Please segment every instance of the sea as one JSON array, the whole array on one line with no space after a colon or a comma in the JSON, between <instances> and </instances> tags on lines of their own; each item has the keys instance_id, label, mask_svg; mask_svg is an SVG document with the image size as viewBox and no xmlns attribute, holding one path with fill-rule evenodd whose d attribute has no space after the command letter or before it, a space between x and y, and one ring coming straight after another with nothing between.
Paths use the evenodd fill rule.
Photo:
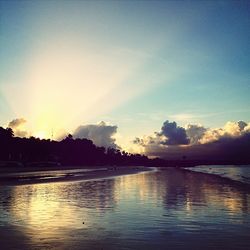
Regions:
<instances>
[{"instance_id":1,"label":"sea","mask_svg":"<svg viewBox=\"0 0 250 250\"><path fill-rule=\"evenodd\" d=\"M0 186L0 249L56 249L141 250L149 249L158 250L173 249L186 250L229 249L233 250L242 249L246 250L250 249L250 190L244 186L235 185L235 181L230 182L229 178L246 183L245 177L249 178L249 166L201 166L191 170L168 168L134 174L102 179L37 183L21 185L7 184ZM202 175L193 171L203 171ZM217 174L224 177L218 179ZM229 179L226 183L223 178ZM44 176L51 175L47 172Z\"/></svg>"},{"instance_id":2,"label":"sea","mask_svg":"<svg viewBox=\"0 0 250 250\"><path fill-rule=\"evenodd\" d=\"M210 166L205 165L201 165L201 166L192 167L187 169L197 172L199 172L209 174L217 175L223 178L225 178L239 182L249 184L250 186L250 165L208 165Z\"/></svg>"}]
</instances>

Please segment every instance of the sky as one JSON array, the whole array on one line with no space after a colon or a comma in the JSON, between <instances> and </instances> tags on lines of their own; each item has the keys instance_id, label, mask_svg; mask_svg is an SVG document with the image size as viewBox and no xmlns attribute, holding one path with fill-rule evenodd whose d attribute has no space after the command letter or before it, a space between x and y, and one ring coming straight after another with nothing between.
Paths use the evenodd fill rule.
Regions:
<instances>
[{"instance_id":1,"label":"sky","mask_svg":"<svg viewBox=\"0 0 250 250\"><path fill-rule=\"evenodd\" d=\"M145 153L150 152L145 144L149 137L156 141L163 136L170 142L169 133L163 134L165 125L184 129L188 134L188 124L204 127L206 136L197 140L202 144L209 135L219 132L221 137L230 135L237 136L247 133L250 119L250 31L250 5L248 1L52 1L12 1L0 0L0 126L14 128L16 135L55 139L70 133L87 137L101 143L106 138L111 145L116 144L129 151L135 151L142 147ZM236 133L228 133L228 127L238 126L238 121L244 121L247 125ZM164 142L161 146L171 144ZM188 142L195 140L190 137Z\"/></svg>"}]
</instances>

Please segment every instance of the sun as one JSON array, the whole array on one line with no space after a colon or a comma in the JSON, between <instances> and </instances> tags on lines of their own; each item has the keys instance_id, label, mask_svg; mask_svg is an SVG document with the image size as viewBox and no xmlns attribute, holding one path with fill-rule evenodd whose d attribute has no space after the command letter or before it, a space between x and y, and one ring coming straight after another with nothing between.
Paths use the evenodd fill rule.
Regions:
<instances>
[{"instance_id":1,"label":"sun","mask_svg":"<svg viewBox=\"0 0 250 250\"><path fill-rule=\"evenodd\" d=\"M38 131L34 133L34 137L42 139L49 139L50 136L47 134L49 133L43 130L39 130L41 131Z\"/></svg>"}]
</instances>

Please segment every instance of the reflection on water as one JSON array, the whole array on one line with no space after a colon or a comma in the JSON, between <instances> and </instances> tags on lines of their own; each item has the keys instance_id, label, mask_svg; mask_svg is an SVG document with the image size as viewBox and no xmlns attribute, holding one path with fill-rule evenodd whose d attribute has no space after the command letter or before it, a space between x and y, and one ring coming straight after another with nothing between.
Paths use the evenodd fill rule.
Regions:
<instances>
[{"instance_id":1,"label":"reflection on water","mask_svg":"<svg viewBox=\"0 0 250 250\"><path fill-rule=\"evenodd\" d=\"M165 171L153 172L101 180L65 183L54 183L1 187L0 194L0 235L5 235L0 240L1 245L8 249L12 247L21 246L27 249L41 248L74 249L151 249L155 247L162 250L168 247L172 249L193 249L202 247L206 249L220 248L233 249L246 249L250 247L248 240L250 228L250 195L248 191L222 183L210 176L200 176L179 170L170 169Z\"/></svg>"}]
</instances>

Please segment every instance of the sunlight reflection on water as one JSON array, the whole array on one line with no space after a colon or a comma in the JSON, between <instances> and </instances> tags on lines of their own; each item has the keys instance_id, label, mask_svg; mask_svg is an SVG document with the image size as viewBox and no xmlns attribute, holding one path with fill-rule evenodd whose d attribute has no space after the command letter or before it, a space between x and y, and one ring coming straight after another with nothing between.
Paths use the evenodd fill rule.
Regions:
<instances>
[{"instance_id":1,"label":"sunlight reflection on water","mask_svg":"<svg viewBox=\"0 0 250 250\"><path fill-rule=\"evenodd\" d=\"M5 236L0 239L0 243L7 248L19 246L28 249L40 248L75 249L151 249L155 247L162 249L169 247L173 249L192 249L202 247L207 250L217 247L229 249L247 249L250 245L248 241L250 229L250 195L248 191L221 183L209 176L198 177L194 174L178 170L170 169L165 171L153 172L118 177L113 179L107 179L77 182L37 184L30 185L1 187L0 194L1 199L0 210L0 234Z\"/></svg>"}]
</instances>

